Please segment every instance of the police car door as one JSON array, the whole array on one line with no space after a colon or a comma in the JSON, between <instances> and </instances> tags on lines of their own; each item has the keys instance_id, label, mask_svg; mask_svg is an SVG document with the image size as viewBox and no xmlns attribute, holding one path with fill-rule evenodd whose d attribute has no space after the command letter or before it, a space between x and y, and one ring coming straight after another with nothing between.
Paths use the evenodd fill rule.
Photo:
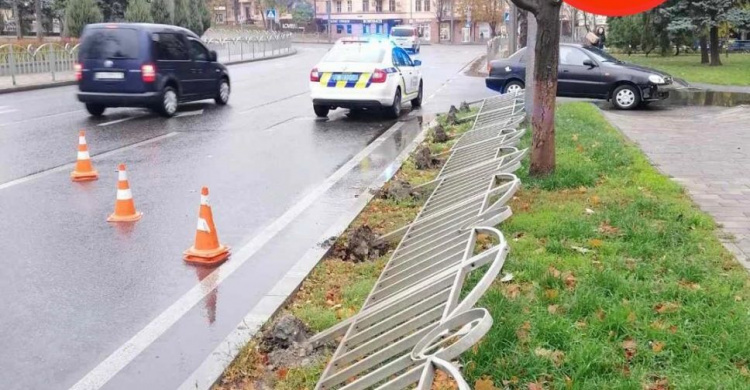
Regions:
<instances>
[{"instance_id":1,"label":"police car door","mask_svg":"<svg viewBox=\"0 0 750 390\"><path fill-rule=\"evenodd\" d=\"M394 65L397 67L402 78L405 91L404 92L405 95L410 95L416 92L418 88L418 81L414 81L419 77L414 73L416 73L411 60L408 55L403 49L397 47L393 49L393 57Z\"/></svg>"}]
</instances>

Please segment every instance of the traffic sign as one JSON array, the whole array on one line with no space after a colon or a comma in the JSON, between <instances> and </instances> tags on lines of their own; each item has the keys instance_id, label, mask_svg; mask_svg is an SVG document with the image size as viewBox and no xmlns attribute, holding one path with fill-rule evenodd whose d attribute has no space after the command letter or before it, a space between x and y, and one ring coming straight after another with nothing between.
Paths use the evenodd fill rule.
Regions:
<instances>
[{"instance_id":1,"label":"traffic sign","mask_svg":"<svg viewBox=\"0 0 750 390\"><path fill-rule=\"evenodd\" d=\"M276 19L276 10L274 9L267 9L266 12L266 18L269 19Z\"/></svg>"}]
</instances>

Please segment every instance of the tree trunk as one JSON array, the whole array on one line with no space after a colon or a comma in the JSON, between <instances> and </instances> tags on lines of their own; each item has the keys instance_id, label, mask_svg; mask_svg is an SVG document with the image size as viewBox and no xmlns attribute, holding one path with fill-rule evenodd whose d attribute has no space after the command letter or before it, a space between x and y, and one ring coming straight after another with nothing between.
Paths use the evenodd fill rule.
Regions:
<instances>
[{"instance_id":1,"label":"tree trunk","mask_svg":"<svg viewBox=\"0 0 750 390\"><path fill-rule=\"evenodd\" d=\"M710 29L710 66L721 66L719 42L719 35L718 26L712 26Z\"/></svg>"},{"instance_id":2,"label":"tree trunk","mask_svg":"<svg viewBox=\"0 0 750 390\"><path fill-rule=\"evenodd\" d=\"M701 63L704 64L708 64L709 62L708 44L706 35L705 33L700 36L699 42L701 55Z\"/></svg>"},{"instance_id":3,"label":"tree trunk","mask_svg":"<svg viewBox=\"0 0 750 390\"><path fill-rule=\"evenodd\" d=\"M519 48L523 48L527 46L528 28L528 24L529 12L521 10L518 17L519 21L520 28L519 41Z\"/></svg>"},{"instance_id":4,"label":"tree trunk","mask_svg":"<svg viewBox=\"0 0 750 390\"><path fill-rule=\"evenodd\" d=\"M43 39L43 35L42 18L43 18L42 11L42 0L35 0L36 32L37 39L40 43Z\"/></svg>"},{"instance_id":5,"label":"tree trunk","mask_svg":"<svg viewBox=\"0 0 750 390\"><path fill-rule=\"evenodd\" d=\"M12 5L13 10L13 14L16 26L16 36L19 40L22 39L23 35L21 20L21 18L18 5L18 0L13 0Z\"/></svg>"},{"instance_id":6,"label":"tree trunk","mask_svg":"<svg viewBox=\"0 0 750 390\"><path fill-rule=\"evenodd\" d=\"M538 27L535 51L536 57L534 74L532 128L532 140L530 174L534 176L548 175L555 170L555 132L554 121L558 78L559 44L559 35L560 31L559 14L561 2L557 1L540 1L536 18Z\"/></svg>"}]
</instances>

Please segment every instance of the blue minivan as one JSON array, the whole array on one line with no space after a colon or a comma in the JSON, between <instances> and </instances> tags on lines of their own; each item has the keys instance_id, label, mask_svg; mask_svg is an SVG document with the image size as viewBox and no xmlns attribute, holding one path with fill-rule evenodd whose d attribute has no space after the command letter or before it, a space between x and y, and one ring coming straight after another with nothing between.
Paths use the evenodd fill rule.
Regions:
<instances>
[{"instance_id":1,"label":"blue minivan","mask_svg":"<svg viewBox=\"0 0 750 390\"><path fill-rule=\"evenodd\" d=\"M78 100L84 103L88 112L94 116L102 116L107 107L142 107L149 108L169 118L176 113L178 103L208 99L214 99L219 106L227 104L230 92L230 78L226 67L218 62L216 51L209 51L196 34L184 28L166 25L131 23L107 23L86 25L82 35L78 61L75 66L76 77L79 85Z\"/></svg>"}]
</instances>

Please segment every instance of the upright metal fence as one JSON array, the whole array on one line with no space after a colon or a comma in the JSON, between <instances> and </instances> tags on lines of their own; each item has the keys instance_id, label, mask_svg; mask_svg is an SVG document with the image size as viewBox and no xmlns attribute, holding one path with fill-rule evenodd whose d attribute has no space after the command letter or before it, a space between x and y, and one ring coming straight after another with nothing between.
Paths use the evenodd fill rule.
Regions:
<instances>
[{"instance_id":1,"label":"upright metal fence","mask_svg":"<svg viewBox=\"0 0 750 390\"><path fill-rule=\"evenodd\" d=\"M435 180L417 187L431 193L413 223L383 237L390 240L402 238L358 314L317 335L312 340L315 344L340 339L338 347L315 389L431 389L436 370L441 370L453 378L460 390L470 390L459 369L451 362L479 341L491 327L493 321L487 310L473 307L500 273L509 249L504 236L495 226L512 215L510 208L506 205L520 186L520 181L512 172L518 169L527 152L516 147L525 130L516 129L523 116L523 94L507 94L482 101L471 130L464 134L451 149L447 161ZM467 292L464 285L469 275L476 272L477 283Z\"/></svg>"},{"instance_id":2,"label":"upright metal fence","mask_svg":"<svg viewBox=\"0 0 750 390\"><path fill-rule=\"evenodd\" d=\"M0 77L10 77L13 85L19 85L19 76L27 76L34 75L39 76L34 82L56 81L60 80L60 73L67 72L68 80L78 58L79 45L52 43L46 43L38 46L31 45L25 46L14 44L6 44L0 45ZM244 35L236 34L229 36L214 35L203 39L210 50L216 50L219 62L230 62L257 59L290 53L292 49L292 37L291 33L250 32L246 31Z\"/></svg>"}]
</instances>

